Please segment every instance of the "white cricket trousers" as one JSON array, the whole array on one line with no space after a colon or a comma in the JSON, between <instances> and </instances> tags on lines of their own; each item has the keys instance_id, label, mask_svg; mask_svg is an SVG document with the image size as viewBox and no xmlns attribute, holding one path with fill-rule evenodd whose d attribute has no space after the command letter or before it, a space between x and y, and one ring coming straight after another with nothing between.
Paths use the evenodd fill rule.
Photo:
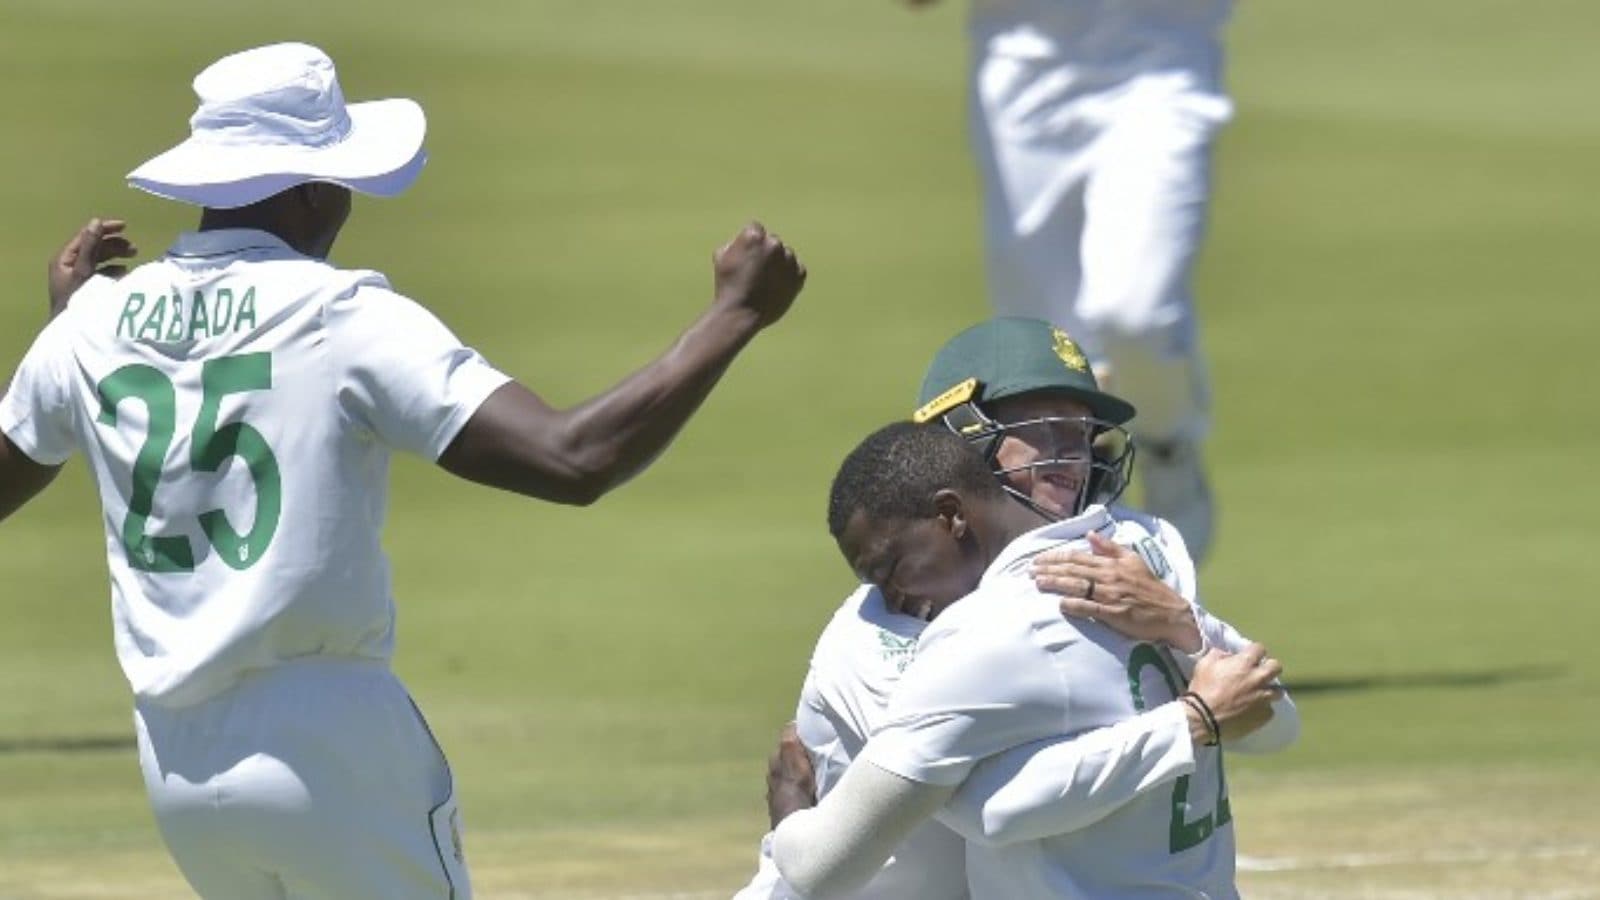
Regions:
<instances>
[{"instance_id":1,"label":"white cricket trousers","mask_svg":"<svg viewBox=\"0 0 1600 900\"><path fill-rule=\"evenodd\" d=\"M1129 426L1140 438L1199 440L1209 428L1210 396L1206 367L1200 351L1190 279L1204 229L1209 191L1211 138L1231 110L1225 97L1185 92L1172 77L1140 78L1097 94L1057 99L1052 94L1069 74L1059 62L984 54L980 47L974 62L970 127L983 190L988 287L995 314L1039 318L1060 326L1078 341L1099 373L1109 373L1109 388L1135 405L1138 415Z\"/></svg>"},{"instance_id":2,"label":"white cricket trousers","mask_svg":"<svg viewBox=\"0 0 1600 900\"><path fill-rule=\"evenodd\" d=\"M177 709L139 702L135 715L142 770L158 825L172 856L195 891L206 900L465 900L471 893L459 842L459 824L450 768L400 680L380 661L311 657L251 673L237 686L201 703Z\"/></svg>"}]
</instances>

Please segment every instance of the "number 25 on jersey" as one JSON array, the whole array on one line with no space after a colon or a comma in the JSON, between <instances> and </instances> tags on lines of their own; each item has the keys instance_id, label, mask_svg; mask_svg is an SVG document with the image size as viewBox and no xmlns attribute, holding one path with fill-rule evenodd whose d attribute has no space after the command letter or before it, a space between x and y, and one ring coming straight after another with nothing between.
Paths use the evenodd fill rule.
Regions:
<instances>
[{"instance_id":1,"label":"number 25 on jersey","mask_svg":"<svg viewBox=\"0 0 1600 900\"><path fill-rule=\"evenodd\" d=\"M272 365L269 353L253 353L207 360L202 367L202 405L191 434L189 466L195 472L219 472L230 458L239 457L245 464L257 493L256 516L248 531L241 534L231 526L223 509L211 509L197 516L203 533L222 561L235 570L246 570L258 561L272 541L281 515L281 478L276 458L261 432L240 421L218 427L221 398L233 394L272 389ZM133 467L131 492L121 537L130 567L154 573L191 572L195 567L194 549L186 536L152 536L145 531L163 475L162 468L176 431L176 390L172 381L158 369L144 364L129 364L112 373L97 385L101 401L100 424L116 427L119 405L133 398L147 408L148 430Z\"/></svg>"}]
</instances>

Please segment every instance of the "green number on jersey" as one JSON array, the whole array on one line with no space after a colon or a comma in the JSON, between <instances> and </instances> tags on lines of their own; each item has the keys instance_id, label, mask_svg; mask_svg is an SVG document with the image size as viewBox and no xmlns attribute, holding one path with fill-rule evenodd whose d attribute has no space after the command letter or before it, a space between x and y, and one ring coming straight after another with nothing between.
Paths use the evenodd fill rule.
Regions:
<instances>
[{"instance_id":1,"label":"green number on jersey","mask_svg":"<svg viewBox=\"0 0 1600 900\"><path fill-rule=\"evenodd\" d=\"M242 458L258 493L256 515L249 531L242 535L233 529L222 509L209 510L199 515L200 527L224 563L237 570L249 569L265 552L276 532L281 512L281 476L275 456L259 431L242 421L218 427L221 398L229 394L272 389L271 356L265 352L208 360L202 368L203 403L192 433L190 461L194 471L219 472L230 457ZM122 541L131 568L152 572L193 572L194 552L185 536L149 536L145 531L164 461L175 434L176 389L169 378L149 365L135 364L118 369L98 385L102 406L99 422L115 427L118 404L133 397L145 404L149 418L146 438L135 461L128 515L122 528Z\"/></svg>"},{"instance_id":2,"label":"green number on jersey","mask_svg":"<svg viewBox=\"0 0 1600 900\"><path fill-rule=\"evenodd\" d=\"M1219 749L1217 756L1219 795L1216 810L1190 822L1185 817L1191 780L1189 775L1180 776L1175 782L1172 795L1169 840L1169 852L1178 853L1198 845L1206 840L1219 828L1230 822L1232 817L1222 765L1222 755ZM1135 709L1142 712L1147 708L1143 695L1141 677L1144 668L1153 666L1161 675L1174 698L1180 693L1179 678L1160 651L1151 644L1143 643L1135 647L1128 660L1129 684Z\"/></svg>"}]
</instances>

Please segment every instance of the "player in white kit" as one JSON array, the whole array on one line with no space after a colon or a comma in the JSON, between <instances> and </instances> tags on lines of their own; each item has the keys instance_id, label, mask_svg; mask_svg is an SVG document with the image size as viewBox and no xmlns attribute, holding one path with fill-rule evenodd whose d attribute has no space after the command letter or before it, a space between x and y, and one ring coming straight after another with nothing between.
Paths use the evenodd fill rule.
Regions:
<instances>
[{"instance_id":1,"label":"player in white kit","mask_svg":"<svg viewBox=\"0 0 1600 900\"><path fill-rule=\"evenodd\" d=\"M833 485L829 524L856 573L882 589L891 609L922 609L934 617L891 700L885 723L818 808L792 814L771 839L776 865L801 897L840 897L867 880L910 829L945 806L984 763L1024 745L1128 722L1150 707L1175 701L1204 706L1183 689L1191 664L1157 644L1120 635L1100 623L1064 618L1057 597L1037 590L1030 560L1054 547L1082 545L1088 533L1143 547L1151 536L1146 523L1116 517L1099 505L1057 523L1008 496L964 441L945 429L904 424L881 429L850 454ZM1071 832L1036 830L998 846L968 842L967 879L974 897L1232 896L1232 822L1215 747L1194 750L1194 770L1160 789L1149 791ZM1278 665L1252 644L1219 664L1253 681L1255 694L1237 697L1250 705L1277 696ZM1294 738L1293 713L1247 737L1264 750L1282 746ZM1241 737L1226 726L1211 734L1235 745Z\"/></svg>"},{"instance_id":2,"label":"player in white kit","mask_svg":"<svg viewBox=\"0 0 1600 900\"><path fill-rule=\"evenodd\" d=\"M966 780L944 816L954 830L932 822L917 827L870 883L849 896L858 898L964 897L968 895L960 833L981 844L1003 843L1079 829L1140 795L1193 772L1194 747L1203 735L1192 708L1166 703L1123 722L1037 747L1016 748L981 766ZM1133 415L1127 405L1100 393L1078 349L1064 333L1042 321L1000 318L981 323L956 336L939 350L924 379L918 420L939 420L984 448L1000 485L1048 518L1071 517L1087 503L1087 492L1071 485L1072 464L1060 458L1061 439L1083 434L1082 401L1089 400L1105 431ZM826 795L886 716L886 708L926 626L924 619L890 611L880 590L865 584L842 605L819 638L802 692L794 731L775 756L770 784L785 799L768 798L775 823L795 808L811 805L811 791ZM1194 567L1171 525L1118 507L1113 514L1138 525L1138 551L1105 542L1095 557L1107 566L1133 561L1134 582L1102 588L1101 599L1139 609L1096 607L1104 623L1134 637L1147 637L1194 660L1207 646L1242 651L1247 642L1197 604ZM770 837L764 842L761 872L738 900L780 900L796 896L772 866ZM1102 457L1095 463L1097 499L1109 503L1121 486L1125 457ZM1248 688L1243 682L1203 681L1198 671L1194 688L1226 708L1235 702L1229 692ZM1279 736L1257 738L1258 747L1290 735L1297 726L1293 704L1283 703L1272 727ZM1059 584L1069 591L1085 588L1071 576ZM1265 704L1251 716L1269 714Z\"/></svg>"},{"instance_id":3,"label":"player in white kit","mask_svg":"<svg viewBox=\"0 0 1600 900\"><path fill-rule=\"evenodd\" d=\"M228 56L199 74L192 137L129 175L142 190L204 207L199 230L181 235L165 256L117 280L90 279L34 341L0 404L0 518L44 488L71 454L82 451L99 489L106 531L117 654L134 693L140 760L159 827L178 866L205 898L371 900L470 897L450 770L408 694L389 668L395 632L392 586L380 542L391 452L417 453L462 477L544 499L584 505L641 470L665 448L749 339L785 312L804 282L804 270L781 242L752 225L716 255L716 299L668 352L606 393L570 410L553 410L463 344L425 308L395 292L378 272L341 270L324 261L350 210L351 190L387 197L409 187L424 163L422 111L408 99L345 105L331 61L314 47L285 43ZM77 247L87 272L120 237L103 226Z\"/></svg>"},{"instance_id":4,"label":"player in white kit","mask_svg":"<svg viewBox=\"0 0 1600 900\"><path fill-rule=\"evenodd\" d=\"M1104 382L1138 408L1139 475L1146 510L1177 525L1196 560L1203 560L1211 542L1214 512L1199 449L1209 427L1210 399L1190 281L1205 226L1213 137L1233 112L1222 83L1223 33L1233 0L971 0L970 134L981 180L989 292L996 314L1033 317L1057 323L1080 340ZM915 7L932 0L906 0Z\"/></svg>"}]
</instances>

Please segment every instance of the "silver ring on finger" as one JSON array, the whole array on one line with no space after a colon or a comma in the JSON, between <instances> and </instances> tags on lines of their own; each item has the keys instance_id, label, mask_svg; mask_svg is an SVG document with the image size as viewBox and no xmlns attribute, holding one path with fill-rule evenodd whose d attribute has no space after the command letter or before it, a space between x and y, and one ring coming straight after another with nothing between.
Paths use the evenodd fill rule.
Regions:
<instances>
[{"instance_id":1,"label":"silver ring on finger","mask_svg":"<svg viewBox=\"0 0 1600 900\"><path fill-rule=\"evenodd\" d=\"M1087 579L1087 588L1084 600L1092 601L1094 598L1096 587L1096 581L1092 576Z\"/></svg>"}]
</instances>

